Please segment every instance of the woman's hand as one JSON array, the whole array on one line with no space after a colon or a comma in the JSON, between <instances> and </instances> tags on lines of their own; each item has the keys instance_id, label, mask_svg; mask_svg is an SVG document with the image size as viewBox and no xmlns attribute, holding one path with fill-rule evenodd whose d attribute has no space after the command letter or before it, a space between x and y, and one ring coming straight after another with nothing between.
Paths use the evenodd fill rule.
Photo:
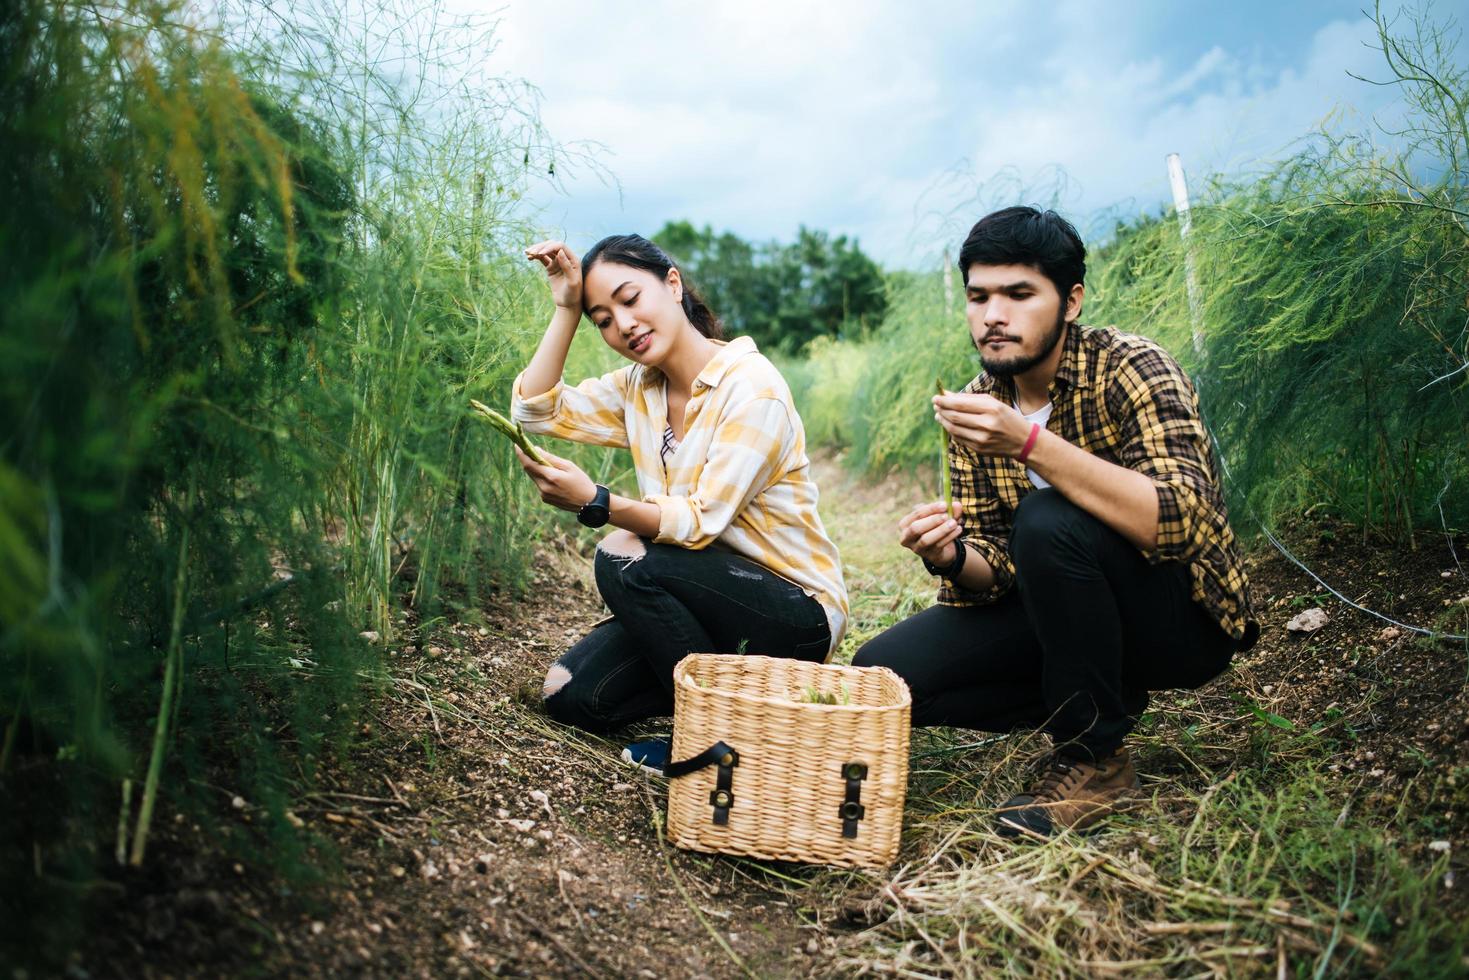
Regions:
<instances>
[{"instance_id":1,"label":"woman's hand","mask_svg":"<svg viewBox=\"0 0 1469 980\"><path fill-rule=\"evenodd\" d=\"M963 529L957 520L960 510L959 503L954 503L952 515L947 513L944 502L937 501L917 506L899 521L899 544L936 566L948 566L954 562L956 543Z\"/></svg>"},{"instance_id":2,"label":"woman's hand","mask_svg":"<svg viewBox=\"0 0 1469 980\"><path fill-rule=\"evenodd\" d=\"M555 305L560 308L574 311L580 317L582 310L582 270L576 255L562 242L555 240L547 240L526 248L527 258L538 262L544 267Z\"/></svg>"},{"instance_id":3,"label":"woman's hand","mask_svg":"<svg viewBox=\"0 0 1469 980\"><path fill-rule=\"evenodd\" d=\"M541 448L540 453L548 460L546 465L537 464L515 446L515 452L525 471L536 485L543 501L564 510L575 512L592 501L596 493L596 485L575 463L557 456Z\"/></svg>"},{"instance_id":4,"label":"woman's hand","mask_svg":"<svg viewBox=\"0 0 1469 980\"><path fill-rule=\"evenodd\" d=\"M948 393L932 397L936 419L949 433L954 440L983 455L1016 457L1022 452L1032 425L1014 408L987 394L977 393Z\"/></svg>"}]
</instances>

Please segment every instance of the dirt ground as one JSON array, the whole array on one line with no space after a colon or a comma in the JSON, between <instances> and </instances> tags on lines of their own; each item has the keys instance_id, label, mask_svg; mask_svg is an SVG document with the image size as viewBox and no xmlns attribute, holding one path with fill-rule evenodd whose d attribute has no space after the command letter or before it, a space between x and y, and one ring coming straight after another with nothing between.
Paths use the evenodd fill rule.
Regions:
<instances>
[{"instance_id":1,"label":"dirt ground","mask_svg":"<svg viewBox=\"0 0 1469 980\"><path fill-rule=\"evenodd\" d=\"M330 768L320 787L289 818L315 842L312 852L333 874L306 893L289 893L270 872L221 855L206 827L166 815L145 876L121 879L122 894L109 897L94 943L74 953L72 976L564 976L643 977L821 976L832 972L863 926L847 911L883 891L883 873L840 873L686 853L664 845L659 834L665 786L617 762L621 742L577 735L552 724L539 709L539 686L547 664L603 614L582 559L564 556L548 564L526 600L488 609L479 623L444 623L386 654L396 687L363 722L361 746ZM1366 811L1418 806L1431 835L1451 842L1457 875L1469 846L1469 660L1464 647L1426 640L1346 607L1267 545L1250 558L1252 580L1267 619L1260 644L1214 684L1241 696L1240 725L1254 724L1257 708L1283 726L1351 726L1353 748L1332 759L1329 769L1376 787L1358 803ZM1412 551L1363 541L1359 532L1323 521L1287 529L1299 555L1348 597L1405 623L1464 630L1469 581L1443 535L1425 536ZM823 510L848 558L848 581L867 620L897 607L920 576L890 561L891 520L907 503L910 486L859 489L825 460ZM219 820L258 821L259 807L222 789ZM1312 606L1324 609L1329 622L1307 637L1286 630L1287 621Z\"/></svg>"}]
</instances>

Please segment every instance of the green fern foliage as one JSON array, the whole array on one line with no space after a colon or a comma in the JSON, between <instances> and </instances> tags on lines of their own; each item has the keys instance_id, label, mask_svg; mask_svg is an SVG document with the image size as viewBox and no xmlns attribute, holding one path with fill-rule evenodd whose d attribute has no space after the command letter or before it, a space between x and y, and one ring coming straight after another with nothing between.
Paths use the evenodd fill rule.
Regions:
<instances>
[{"instance_id":1,"label":"green fern foliage","mask_svg":"<svg viewBox=\"0 0 1469 980\"><path fill-rule=\"evenodd\" d=\"M314 873L284 812L324 760L352 742L363 703L385 679L381 651L447 597L469 605L492 590L519 588L541 518L509 448L465 417L468 396L501 405L543 322L542 287L514 250L528 238L514 204L555 154L538 128L533 102L445 86L429 112L439 53L463 42L446 31L415 52L425 77L404 80L397 63L381 71L348 42L322 32L293 50L279 34L227 45L231 30L198 28L199 13L181 3L128 0L108 7L21 0L0 7L0 306L0 795L6 797L0 907L19 938L33 925L81 931L85 921L62 911L112 858L113 828L123 863L144 864L160 818L223 783L261 807L269 819L231 835L295 876ZM384 6L370 22L402 41L393 24L414 14Z\"/></svg>"}]
</instances>

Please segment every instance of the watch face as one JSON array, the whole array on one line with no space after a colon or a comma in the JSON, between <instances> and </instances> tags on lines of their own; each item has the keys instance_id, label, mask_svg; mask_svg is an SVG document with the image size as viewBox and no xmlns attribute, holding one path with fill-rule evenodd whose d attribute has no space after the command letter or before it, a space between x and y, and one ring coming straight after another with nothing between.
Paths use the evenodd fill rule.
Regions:
<instances>
[{"instance_id":1,"label":"watch face","mask_svg":"<svg viewBox=\"0 0 1469 980\"><path fill-rule=\"evenodd\" d=\"M593 528L598 528L607 524L610 518L610 491L605 487L599 484L596 488L594 499L581 507L577 516L578 521L585 526Z\"/></svg>"},{"instance_id":2,"label":"watch face","mask_svg":"<svg viewBox=\"0 0 1469 980\"><path fill-rule=\"evenodd\" d=\"M581 508L577 517L578 521L588 527L595 528L604 526L609 520L610 512L607 507L594 504L588 504Z\"/></svg>"}]
</instances>

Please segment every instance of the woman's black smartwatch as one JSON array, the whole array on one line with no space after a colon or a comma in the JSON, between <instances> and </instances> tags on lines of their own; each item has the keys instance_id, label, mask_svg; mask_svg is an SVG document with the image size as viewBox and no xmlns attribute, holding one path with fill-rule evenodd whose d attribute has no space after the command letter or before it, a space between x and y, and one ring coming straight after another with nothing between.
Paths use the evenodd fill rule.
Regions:
<instances>
[{"instance_id":1,"label":"woman's black smartwatch","mask_svg":"<svg viewBox=\"0 0 1469 980\"><path fill-rule=\"evenodd\" d=\"M592 528L599 528L605 526L610 518L610 492L607 487L600 485L595 485L595 494L593 499L578 510L577 519L583 525Z\"/></svg>"},{"instance_id":2,"label":"woman's black smartwatch","mask_svg":"<svg viewBox=\"0 0 1469 980\"><path fill-rule=\"evenodd\" d=\"M924 567L929 574L953 580L957 578L963 569L967 555L967 549L961 540L955 541L956 553L952 562L946 567L936 565L930 562L925 558L921 558Z\"/></svg>"}]
</instances>

